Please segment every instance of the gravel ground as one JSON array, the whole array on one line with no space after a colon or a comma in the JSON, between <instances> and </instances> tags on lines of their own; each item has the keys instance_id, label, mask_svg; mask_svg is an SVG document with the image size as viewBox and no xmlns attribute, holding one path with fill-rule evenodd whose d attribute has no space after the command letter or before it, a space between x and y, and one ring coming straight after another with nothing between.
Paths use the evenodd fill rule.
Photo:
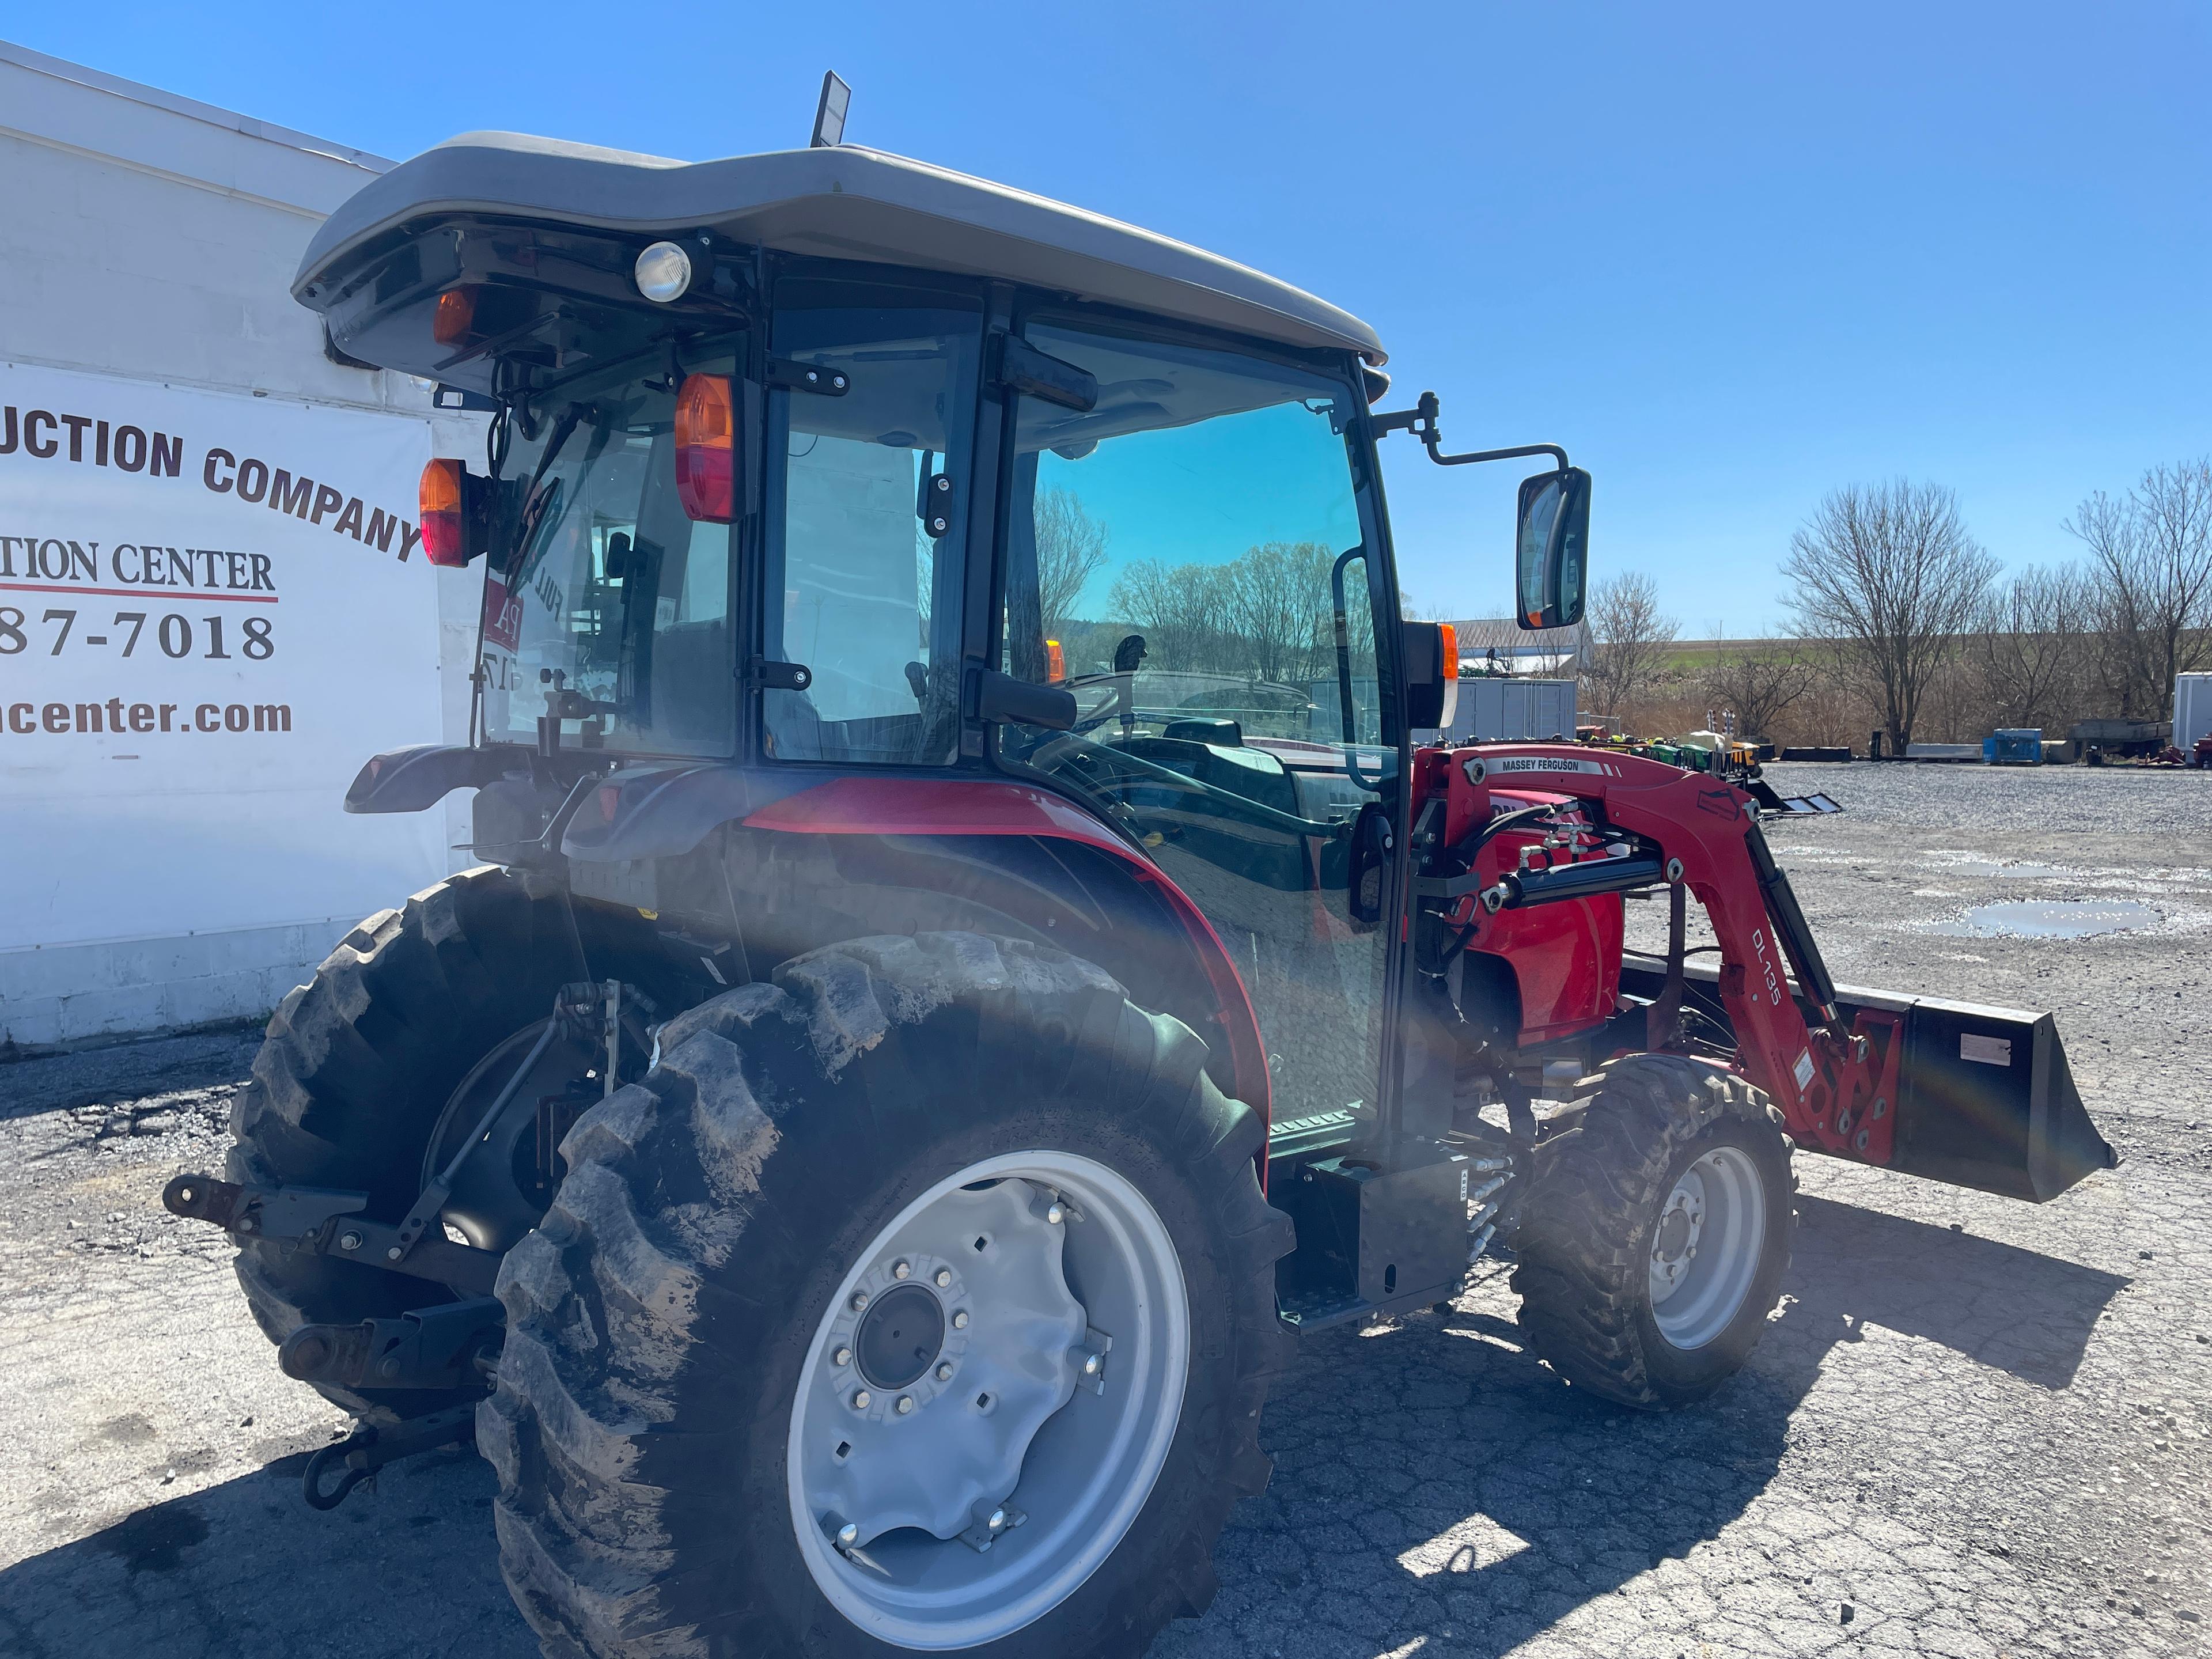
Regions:
<instances>
[{"instance_id":1,"label":"gravel ground","mask_svg":"<svg viewBox=\"0 0 2212 1659\"><path fill-rule=\"evenodd\" d=\"M2183 1655L2211 1651L2212 1097L2200 1065L2212 1046L2212 781L2196 775L1855 767L1772 769L1784 789L1826 787L1850 812L1774 836L1839 979L2057 1011L2084 1097L2126 1162L2039 1208L1808 1158L1787 1297L1747 1372L1703 1407L1662 1419L1620 1413L1565 1390L1520 1347L1500 1272L1480 1277L1451 1310L1314 1336L1269 1409L1263 1435L1278 1463L1272 1490L1238 1510L1219 1553L1222 1594L1205 1620L1175 1626L1154 1651L1177 1659L1368 1659L1370 1655L1774 1656L1864 1650L1961 1656ZM45 1656L526 1656L536 1650L497 1581L487 1468L459 1453L404 1463L329 1515L298 1502L300 1465L343 1426L337 1414L281 1375L236 1292L219 1236L160 1211L164 1180L218 1160L228 1096L252 1058L251 1035L179 1038L0 1068L0 1652ZM1985 903L2094 901L2092 916L2141 925L2076 940L1983 935L1971 913Z\"/></svg>"}]
</instances>

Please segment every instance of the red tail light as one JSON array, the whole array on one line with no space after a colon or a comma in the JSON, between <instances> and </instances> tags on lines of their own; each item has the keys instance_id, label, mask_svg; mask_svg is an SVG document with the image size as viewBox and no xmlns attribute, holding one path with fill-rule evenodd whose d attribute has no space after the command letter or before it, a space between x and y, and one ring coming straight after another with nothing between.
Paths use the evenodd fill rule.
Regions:
<instances>
[{"instance_id":1,"label":"red tail light","mask_svg":"<svg viewBox=\"0 0 2212 1659\"><path fill-rule=\"evenodd\" d=\"M421 476L418 504L422 543L428 560L434 565L457 568L467 565L471 556L467 532L467 483L464 464L457 459L434 459L427 464Z\"/></svg>"},{"instance_id":2,"label":"red tail light","mask_svg":"<svg viewBox=\"0 0 2212 1659\"><path fill-rule=\"evenodd\" d=\"M1455 629L1452 623L1439 624L1441 665L1444 684L1439 727L1449 735L1455 720L1460 665Z\"/></svg>"},{"instance_id":3,"label":"red tail light","mask_svg":"<svg viewBox=\"0 0 2212 1659\"><path fill-rule=\"evenodd\" d=\"M472 333L478 289L472 285L449 289L439 296L433 320L433 339L438 343L453 347L465 343Z\"/></svg>"},{"instance_id":4,"label":"red tail light","mask_svg":"<svg viewBox=\"0 0 2212 1659\"><path fill-rule=\"evenodd\" d=\"M694 374L685 378L678 396L674 424L676 477L679 499L688 516L694 520L727 523L736 516L736 476L735 422L732 381L725 376Z\"/></svg>"},{"instance_id":5,"label":"red tail light","mask_svg":"<svg viewBox=\"0 0 2212 1659\"><path fill-rule=\"evenodd\" d=\"M1060 683L1066 678L1064 649L1060 641L1048 639L1045 641L1048 663L1048 682L1054 684Z\"/></svg>"}]
</instances>

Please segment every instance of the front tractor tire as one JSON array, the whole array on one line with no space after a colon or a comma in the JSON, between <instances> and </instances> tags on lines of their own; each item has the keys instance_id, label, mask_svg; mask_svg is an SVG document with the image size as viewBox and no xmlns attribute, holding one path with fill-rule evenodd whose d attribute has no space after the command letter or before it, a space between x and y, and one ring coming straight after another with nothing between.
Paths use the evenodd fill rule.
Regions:
<instances>
[{"instance_id":1,"label":"front tractor tire","mask_svg":"<svg viewBox=\"0 0 2212 1659\"><path fill-rule=\"evenodd\" d=\"M1289 1218L1266 1205L1255 1176L1264 1126L1206 1076L1204 1044L1179 1022L1141 1012L1095 966L1042 947L961 933L836 944L681 1015L662 1030L659 1066L580 1120L563 1145L570 1171L541 1226L509 1254L498 1282L509 1323L495 1393L478 1408L477 1443L498 1473L501 1563L514 1596L551 1656L877 1656L898 1649L1137 1659L1170 1617L1202 1612L1215 1588L1210 1555L1235 1498L1261 1491L1270 1470L1255 1437L1263 1398L1291 1346L1275 1312L1273 1263L1292 1243Z\"/></svg>"},{"instance_id":2,"label":"front tractor tire","mask_svg":"<svg viewBox=\"0 0 2212 1659\"><path fill-rule=\"evenodd\" d=\"M1595 1089L1562 1114L1570 1127L1549 1151L1520 1218L1513 1287L1521 1298L1519 1322L1534 1352L1571 1385L1623 1405L1645 1409L1680 1408L1708 1396L1747 1362L1776 1303L1789 1260L1794 1188L1790 1142L1765 1094L1723 1070L1678 1055L1632 1054L1602 1067Z\"/></svg>"}]
</instances>

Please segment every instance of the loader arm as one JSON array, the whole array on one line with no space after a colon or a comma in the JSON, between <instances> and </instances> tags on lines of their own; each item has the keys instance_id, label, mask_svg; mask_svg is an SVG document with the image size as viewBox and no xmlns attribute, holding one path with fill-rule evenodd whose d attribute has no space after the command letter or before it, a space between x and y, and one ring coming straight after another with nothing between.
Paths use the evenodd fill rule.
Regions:
<instances>
[{"instance_id":1,"label":"loader arm","mask_svg":"<svg viewBox=\"0 0 2212 1659\"><path fill-rule=\"evenodd\" d=\"M1833 984L1787 879L1769 854L1750 794L1726 781L1644 758L1556 745L1498 744L1430 752L1440 757L1416 772L1448 787L1448 838L1491 820L1492 789L1550 793L1591 802L1599 836L1633 837L1635 858L1618 860L1625 884L1642 870L1686 888L1706 909L1722 957L1717 990L1738 1038L1738 1069L1779 1104L1793 1136L1826 1153L1875 1164L1887 1164L1893 1154L1901 1019L1889 1012L1860 1007L1847 1021L1838 1009ZM1480 890L1465 893L1452 920L1477 926L1501 908L1546 901L1546 881L1509 867L1517 850L1498 842L1485 847L1474 871ZM1604 854L1571 865L1577 879L1551 884L1562 897L1590 891L1582 872ZM1809 1023L1793 991L1792 980L1814 1012Z\"/></svg>"}]
</instances>

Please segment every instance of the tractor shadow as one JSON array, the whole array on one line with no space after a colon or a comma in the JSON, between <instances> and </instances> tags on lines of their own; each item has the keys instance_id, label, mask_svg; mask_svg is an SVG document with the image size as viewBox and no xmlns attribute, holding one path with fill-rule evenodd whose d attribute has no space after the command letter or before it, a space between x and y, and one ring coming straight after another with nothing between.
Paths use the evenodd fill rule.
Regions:
<instances>
[{"instance_id":1,"label":"tractor shadow","mask_svg":"<svg viewBox=\"0 0 2212 1659\"><path fill-rule=\"evenodd\" d=\"M1819 1199L1800 1198L1801 1227L1784 1304L1747 1371L1702 1407L1662 1417L1620 1411L1567 1390L1522 1350L1501 1269L1475 1283L1450 1311L1311 1338L1270 1401L1261 1435L1277 1465L1268 1492L1238 1506L1216 1555L1223 1589L1206 1620L1172 1625L1153 1650L1165 1659L1366 1659L1424 1638L1426 1651L1493 1659L1579 1610L1624 1622L1609 1650L1630 1650L1638 1614L1606 1599L1656 1565L1716 1538L1762 1496L1779 1468L1790 1424L1832 1350L1872 1325L1928 1340L2045 1389L2068 1387L2101 1311L2127 1280L1967 1235ZM270 1653L349 1659L532 1659L538 1650L500 1583L490 1514L491 1470L465 1450L397 1464L331 1514L307 1510L298 1493L306 1451L276 1443L255 1473L149 1507L0 1571L0 1653L103 1659L159 1651L167 1659L256 1659ZM73 1496L59 1486L32 1499L64 1533Z\"/></svg>"},{"instance_id":2,"label":"tractor shadow","mask_svg":"<svg viewBox=\"0 0 2212 1659\"><path fill-rule=\"evenodd\" d=\"M1205 1621L1173 1626L1154 1651L1180 1658L1218 1653L1273 1659L1364 1659L1409 1648L1493 1659L1576 1613L1575 1635L1608 1651L1641 1651L1644 1615L1612 1593L1718 1535L1759 1500L1779 1470L1791 1422L1837 1345L1858 1342L1865 1325L1929 1340L2041 1389L2068 1387L2103 1310L2129 1280L1982 1238L1823 1199L1800 1197L1801 1222L1782 1308L1746 1370L1702 1406L1661 1416L1620 1410L1566 1389L1522 1348L1503 1266L1473 1285L1450 1311L1315 1337L1270 1400L1261 1439L1277 1462L1269 1492L1239 1506L1217 1557L1224 1589Z\"/></svg>"},{"instance_id":3,"label":"tractor shadow","mask_svg":"<svg viewBox=\"0 0 2212 1659\"><path fill-rule=\"evenodd\" d=\"M108 1527L0 1571L0 1653L33 1659L129 1659L157 1652L166 1659L412 1659L465 1653L471 1659L537 1659L538 1646L514 1607L499 1576L491 1516L492 1470L471 1451L458 1449L394 1465L331 1513L312 1511L299 1496L306 1451L279 1457L251 1474L140 1509Z\"/></svg>"},{"instance_id":4,"label":"tractor shadow","mask_svg":"<svg viewBox=\"0 0 2212 1659\"><path fill-rule=\"evenodd\" d=\"M1802 1194L1793 1269L1784 1291L1796 1300L1776 1329L1788 1346L1813 1348L1814 1369L1834 1344L1858 1341L1863 1324L1927 1340L2044 1389L2058 1390L2070 1386L2099 1317L2130 1279L1988 1239Z\"/></svg>"}]
</instances>

